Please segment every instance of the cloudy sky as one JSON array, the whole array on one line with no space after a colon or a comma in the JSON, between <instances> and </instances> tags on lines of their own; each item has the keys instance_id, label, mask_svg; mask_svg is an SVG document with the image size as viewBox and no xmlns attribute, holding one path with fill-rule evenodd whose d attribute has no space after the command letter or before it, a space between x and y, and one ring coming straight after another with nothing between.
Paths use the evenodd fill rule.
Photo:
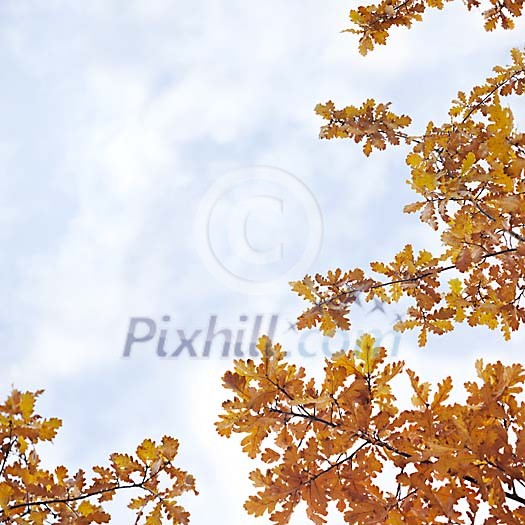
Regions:
<instances>
[{"instance_id":1,"label":"cloudy sky","mask_svg":"<svg viewBox=\"0 0 525 525\"><path fill-rule=\"evenodd\" d=\"M220 440L212 427L223 397L219 380L232 358L221 358L220 334L212 343L208 359L202 356L209 325L215 317L215 330L245 331L244 346L259 315L262 333L269 330L272 315L277 317L274 337L314 374L321 368L324 350L346 349L365 328L383 336L397 354L426 378L437 379L448 373L460 381L470 375L475 357L519 361L524 343L523 331L506 345L499 334L482 329L458 329L453 335L431 340L428 349L418 350L412 333L395 337L388 331L400 307L371 312L371 304L356 313L353 332L327 344L315 334L298 335L289 326L303 306L285 284L287 280L336 267L365 266L368 261L388 257L407 241L418 247L438 247L437 239L400 209L413 198L404 182L407 176L402 149L376 154L366 160L353 143L318 140L319 119L313 113L314 104L332 99L340 105L360 102L369 97L392 102L396 111L413 115L416 127L446 119L447 106L457 91L482 80L496 63L506 63L510 47L522 45L523 23L512 33L484 33L479 15L468 15L460 4L433 15L410 31L394 31L388 47L379 49L365 59L358 55L354 37L342 33L351 3L332 0L269 0L257 3L240 0L93 0L87 3L58 0L3 0L0 6L0 115L0 239L2 243L0 320L1 394L12 388L46 388L39 410L65 420L57 445L46 450L50 462L86 467L101 461L112 451L132 449L144 436L174 435L182 441L180 464L196 475L202 496L185 501L195 523L266 523L243 516L242 503L251 490L247 477L251 464L241 456L237 441ZM153 326L151 340L131 346L128 358L122 357L132 317L151 320L139 323L135 335L143 338ZM116 509L114 523L127 523L129 516ZM162 337L167 357L159 357L156 344ZM517 110L518 125L525 122L523 106ZM302 523L303 515L298 510L293 523ZM181 337L193 344L180 347Z\"/></svg>"}]
</instances>

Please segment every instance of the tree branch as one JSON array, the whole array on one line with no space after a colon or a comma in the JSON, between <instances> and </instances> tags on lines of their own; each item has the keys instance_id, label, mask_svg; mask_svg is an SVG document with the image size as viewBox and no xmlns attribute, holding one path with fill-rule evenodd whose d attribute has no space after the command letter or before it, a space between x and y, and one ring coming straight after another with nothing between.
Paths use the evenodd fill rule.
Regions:
<instances>
[{"instance_id":1,"label":"tree branch","mask_svg":"<svg viewBox=\"0 0 525 525\"><path fill-rule=\"evenodd\" d=\"M375 284L369 286L362 290L352 289L335 295L315 304L319 307L350 295L353 295L359 292L368 292L375 289L379 289L397 284L416 282L427 277L440 274L446 271L457 268L455 264L450 264L452 265L434 268L414 276L386 282L378 282ZM515 252L518 250L515 248L506 248L508 249L501 250L497 252L493 252L482 256L480 260L485 260L494 257Z\"/></svg>"}]
</instances>

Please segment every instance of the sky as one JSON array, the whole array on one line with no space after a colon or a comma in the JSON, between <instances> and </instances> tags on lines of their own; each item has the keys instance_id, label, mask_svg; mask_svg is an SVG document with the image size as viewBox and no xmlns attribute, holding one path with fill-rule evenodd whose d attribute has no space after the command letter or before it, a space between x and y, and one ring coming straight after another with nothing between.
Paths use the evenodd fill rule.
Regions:
<instances>
[{"instance_id":1,"label":"sky","mask_svg":"<svg viewBox=\"0 0 525 525\"><path fill-rule=\"evenodd\" d=\"M351 348L359 334L369 329L423 378L436 381L449 373L459 383L472 376L476 357L509 362L522 360L523 330L507 344L497 332L460 327L453 334L431 339L427 349L417 349L416 334L393 335L390 325L403 306L385 307L384 312L367 305L354 313L352 331L325 342L317 333L297 334L290 325L305 305L288 289L287 281L336 267L349 268L388 258L408 241L418 248L439 248L439 239L412 216L402 215L402 206L415 200L406 184L405 148L376 153L369 159L350 141L321 141L314 105L332 98L340 107L370 98L392 102L395 112L411 114L418 130L430 120L442 122L457 91L481 82L495 64L508 62L510 47L523 45L523 21L514 32L483 32L481 17L455 4L443 12L434 12L411 30L393 30L389 45L361 58L355 38L344 32L352 2L297 0L260 2L203 0L95 0L85 3L57 0L3 0L0 6L0 241L3 245L0 270L0 394L6 395L11 387L46 390L38 406L42 415L62 417L65 424L55 444L44 449L48 463L82 467L102 463L110 452L131 450L145 437L176 436L181 442L180 465L196 476L201 496L183 500L195 523L267 523L264 518L246 517L241 504L252 491L247 476L252 463L242 456L238 441L218 438L213 425L225 396L219 381L233 357L221 357L221 334L210 343L208 358L203 356L208 331L230 330L233 339L242 331L244 350L258 316L264 333L275 318L274 338L314 376L321 371L325 352ZM150 340L134 343L124 356L132 318L138 319L133 336ZM116 504L112 523L128 523L130 516ZM515 105L518 126L525 121L524 105ZM299 508L292 524L305 522ZM162 338L166 357L156 347Z\"/></svg>"}]
</instances>

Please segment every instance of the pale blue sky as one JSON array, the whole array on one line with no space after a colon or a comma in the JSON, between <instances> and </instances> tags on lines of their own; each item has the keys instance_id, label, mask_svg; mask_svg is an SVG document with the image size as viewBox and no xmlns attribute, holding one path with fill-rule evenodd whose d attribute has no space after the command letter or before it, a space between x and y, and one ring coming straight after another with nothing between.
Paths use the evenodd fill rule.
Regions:
<instances>
[{"instance_id":1,"label":"pale blue sky","mask_svg":"<svg viewBox=\"0 0 525 525\"><path fill-rule=\"evenodd\" d=\"M410 242L419 247L438 247L438 241L428 229L400 211L413 198L404 182L407 176L402 149L375 154L368 161L352 142L320 142L314 104L332 98L338 105L357 103L368 97L394 101L394 110L411 114L417 125L445 120L448 104L457 91L485 78L494 64L507 61L509 48L523 44L523 22L515 32L484 34L479 16L466 14L461 4L431 16L411 31L395 31L387 48L380 48L365 59L358 55L354 37L342 33L351 2L298 0L261 2L200 0L93 0L88 5L64 0L4 0L0 8L0 115L0 239L3 245L0 278L4 299L0 304L1 393L10 387L47 389L39 407L45 414L63 417L65 425L55 448L49 448L49 461L81 466L103 461L109 452L133 447L144 437L171 434L181 439L181 464L197 476L201 497L186 501L197 525L211 519L221 524L266 522L243 517L242 501L252 491L246 475L251 464L242 457L236 442L217 438L212 424L222 400L220 379L228 360L157 359L153 346L145 346L124 361L122 353L130 316L172 317L172 330L204 330L210 316L217 314L222 325L237 329L239 315L282 315L277 337L292 349L297 347L297 336L285 329L304 305L284 287L256 295L231 288L210 272L201 258L194 230L197 209L212 184L239 167L264 164L290 172L315 194L325 229L318 257L297 272L323 272L329 268L363 266ZM425 377L438 379L447 372L460 379L468 376L476 356L517 360L523 355L523 331L506 345L498 334L461 328L453 335L431 340L427 350L416 349L414 334L402 336L398 354ZM363 328L386 330L396 308L385 315L357 312L352 341ZM266 246L280 224L260 216L250 229L253 242ZM303 222L283 227L297 234L286 255L294 258L310 232ZM318 357L302 360L314 374L323 365L320 351ZM218 224L214 241L228 243L227 228ZM117 511L114 524L130 520ZM522 104L517 122L525 121ZM236 250L227 251L235 263ZM303 522L299 511L293 523Z\"/></svg>"}]
</instances>

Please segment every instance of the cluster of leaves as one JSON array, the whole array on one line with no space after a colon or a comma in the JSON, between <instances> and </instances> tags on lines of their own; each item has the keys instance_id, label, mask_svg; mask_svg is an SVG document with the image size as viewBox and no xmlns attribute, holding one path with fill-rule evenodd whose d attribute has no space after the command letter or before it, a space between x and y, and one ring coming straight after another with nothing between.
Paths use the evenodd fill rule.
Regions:
<instances>
[{"instance_id":1,"label":"cluster of leaves","mask_svg":"<svg viewBox=\"0 0 525 525\"><path fill-rule=\"evenodd\" d=\"M426 344L428 333L442 334L453 329L455 323L466 321L472 326L481 325L501 329L507 339L525 320L525 309L522 303L525 292L525 134L515 130L512 109L503 106L502 98L511 95L522 95L525 89L525 53L514 48L511 66L494 68L495 74L468 94L460 92L450 110L450 121L440 126L429 123L423 136L410 136L397 130L409 121L408 117L398 117L386 110L387 106L369 101L359 110L353 107L336 110L332 102L317 108L318 113L329 122L321 130L321 137L346 137L365 142L364 151L369 154L372 146L383 149L387 142L397 144L402 139L413 146L406 160L411 172L409 185L422 199L405 207L407 213L419 212L420 220L440 232L443 249L437 255L424 250L417 253L407 244L390 263L374 262L370 268L383 279L372 278L359 269L346 272L338 270L292 283L292 288L312 305L299 318L298 327L320 326L324 334L332 334L336 328L348 329L347 314L358 293L364 292L368 301L376 297L387 302L397 301L404 296L413 300L406 319L395 326L400 330L420 328L420 345ZM457 270L458 277L450 280L447 287L441 280L442 271Z\"/></svg>"},{"instance_id":2,"label":"cluster of leaves","mask_svg":"<svg viewBox=\"0 0 525 525\"><path fill-rule=\"evenodd\" d=\"M389 110L390 104L378 104L372 99L368 99L360 108L349 106L337 111L334 102L329 101L325 104L318 104L315 112L329 122L321 128L320 136L325 139L338 138L351 138L357 143L364 141L363 150L368 157L371 153L373 148L385 150L387 143L398 145L401 139L409 143L410 138L400 130L410 125L411 120L407 115L398 116Z\"/></svg>"},{"instance_id":3,"label":"cluster of leaves","mask_svg":"<svg viewBox=\"0 0 525 525\"><path fill-rule=\"evenodd\" d=\"M525 485L525 404L518 400L525 380L525 370L521 365L505 366L499 362L486 365L480 360L476 364L478 381L464 383L468 396L463 403L451 402L452 381L449 376L433 389L410 370L406 370L413 394L411 407L401 410L391 387L404 370L404 362L385 363L385 349L376 347L373 337L365 335L357 343L357 350L338 354L326 362L322 384L317 386L313 379L307 379L304 370L288 363L279 345L273 346L267 337L259 341L260 361L236 361L234 370L224 374L224 386L234 397L225 402L217 427L219 434L229 437L234 433L242 434L242 449L252 458L257 458L269 466L255 470L249 475L257 492L244 505L249 513L258 516L268 513L275 524L285 525L300 502L305 502L309 519L318 525L325 524L329 503L333 502L349 524L427 525L438 523L464 523L463 517L473 523L485 503L490 506L485 525L525 523L525 500L520 491Z\"/></svg>"},{"instance_id":4,"label":"cluster of leaves","mask_svg":"<svg viewBox=\"0 0 525 525\"><path fill-rule=\"evenodd\" d=\"M22 525L52 523L84 525L109 522L110 516L103 508L104 503L112 500L118 491L129 489L140 490L142 495L133 498L128 507L137 511L135 524L161 525L164 519L175 525L188 524L189 514L176 502L179 496L188 490L196 493L194 477L175 467L173 461L178 451L178 440L165 436L158 444L147 438L136 448L136 455L112 454L108 467L94 466L91 478L87 479L84 470L69 474L67 467L60 466L51 471L43 467L37 449L39 443L53 440L62 422L57 418L45 419L35 413L35 401L42 391L21 393L15 389L0 407L0 523Z\"/></svg>"},{"instance_id":5,"label":"cluster of leaves","mask_svg":"<svg viewBox=\"0 0 525 525\"><path fill-rule=\"evenodd\" d=\"M443 9L446 3L450 3L453 0L382 0L379 4L362 6L350 11L350 19L354 26L344 31L359 35L359 50L364 56L378 44L382 45L386 44L390 30L394 27L411 27L413 23L422 20L424 12L429 8ZM485 29L490 32L500 26L506 29L514 29L514 18L521 17L523 10L523 0L491 0L486 2L483 14L485 21ZM469 11L482 5L480 0L463 0Z\"/></svg>"}]
</instances>

